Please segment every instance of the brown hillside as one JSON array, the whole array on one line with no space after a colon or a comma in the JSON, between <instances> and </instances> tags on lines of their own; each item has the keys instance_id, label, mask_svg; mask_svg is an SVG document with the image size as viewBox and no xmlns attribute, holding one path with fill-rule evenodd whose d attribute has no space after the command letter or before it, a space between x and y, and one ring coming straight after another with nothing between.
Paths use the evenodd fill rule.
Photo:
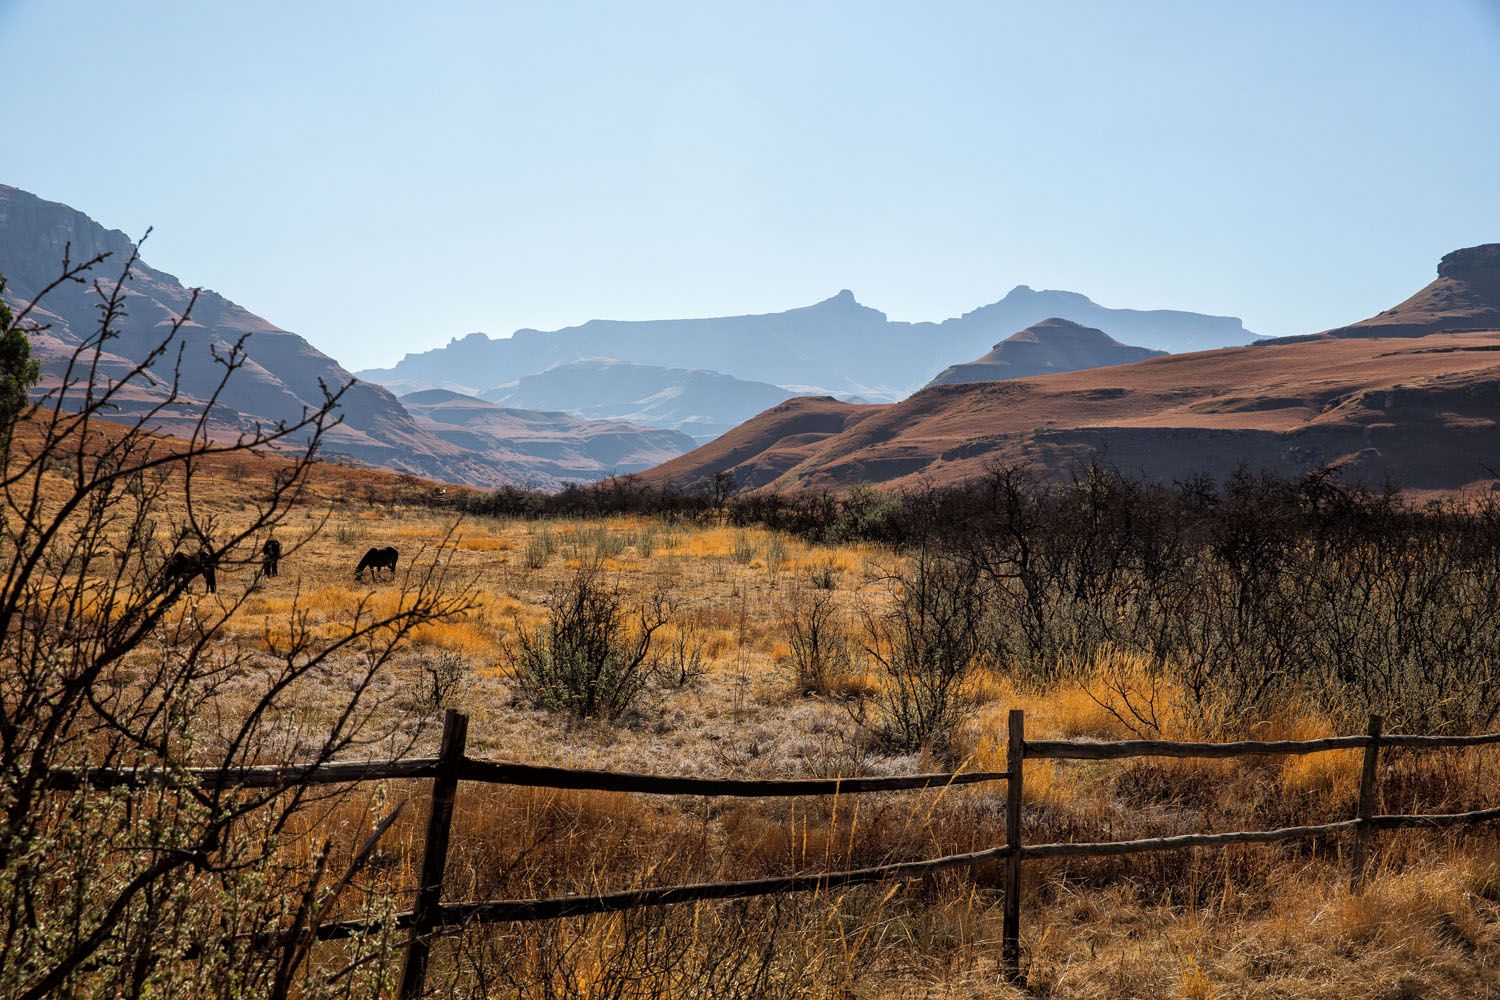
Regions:
<instances>
[{"instance_id":1,"label":"brown hillside","mask_svg":"<svg viewBox=\"0 0 1500 1000\"><path fill-rule=\"evenodd\" d=\"M654 481L694 484L710 479L716 472L729 471L740 488L752 489L768 485L790 470L814 459L822 443L857 426L860 422L889 408L882 404L852 404L825 397L794 397L764 412L704 446L661 465L646 474Z\"/></svg>"},{"instance_id":2,"label":"brown hillside","mask_svg":"<svg viewBox=\"0 0 1500 1000\"><path fill-rule=\"evenodd\" d=\"M1390 336L1419 336L1431 333L1500 329L1500 244L1486 244L1454 251L1442 257L1437 268L1438 278L1403 302L1368 319L1312 336L1351 337Z\"/></svg>"},{"instance_id":3,"label":"brown hillside","mask_svg":"<svg viewBox=\"0 0 1500 1000\"><path fill-rule=\"evenodd\" d=\"M1144 361L1128 365L992 383L934 386L894 405L855 408L824 401L819 430L807 429L789 449L780 406L727 435L741 445L730 455L711 446L688 454L656 470L671 481L689 484L728 468L744 487L791 489L840 488L862 483L953 482L975 475L993 461L1019 461L1058 471L1098 453L1124 470L1167 480L1201 472L1222 475L1242 465L1292 474L1334 463L1373 483L1388 479L1413 489L1453 489L1491 478L1486 466L1500 466L1500 320L1481 331L1466 328L1492 314L1500 318L1500 245L1448 254L1437 281L1384 317L1327 334ZM834 414L860 417L839 427Z\"/></svg>"}]
</instances>

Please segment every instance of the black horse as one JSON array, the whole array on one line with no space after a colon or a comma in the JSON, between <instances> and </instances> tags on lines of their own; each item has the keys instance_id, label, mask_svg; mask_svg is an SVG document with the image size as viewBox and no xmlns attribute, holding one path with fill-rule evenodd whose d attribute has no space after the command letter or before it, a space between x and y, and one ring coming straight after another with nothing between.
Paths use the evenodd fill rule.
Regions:
<instances>
[{"instance_id":1,"label":"black horse","mask_svg":"<svg viewBox=\"0 0 1500 1000\"><path fill-rule=\"evenodd\" d=\"M364 571L368 568L374 576L382 569L389 569L394 577L398 555L398 550L394 547L372 547L366 553L357 566L355 573L356 580L362 578Z\"/></svg>"},{"instance_id":2,"label":"black horse","mask_svg":"<svg viewBox=\"0 0 1500 1000\"><path fill-rule=\"evenodd\" d=\"M279 562L282 552L281 544L278 539L270 538L262 545L263 565L263 572L266 577L276 577L279 572Z\"/></svg>"},{"instance_id":3,"label":"black horse","mask_svg":"<svg viewBox=\"0 0 1500 1000\"><path fill-rule=\"evenodd\" d=\"M162 570L163 584L168 590L180 585L185 591L195 577L202 576L209 593L216 593L215 561L213 555L207 549L191 554L178 551L169 556Z\"/></svg>"}]
</instances>

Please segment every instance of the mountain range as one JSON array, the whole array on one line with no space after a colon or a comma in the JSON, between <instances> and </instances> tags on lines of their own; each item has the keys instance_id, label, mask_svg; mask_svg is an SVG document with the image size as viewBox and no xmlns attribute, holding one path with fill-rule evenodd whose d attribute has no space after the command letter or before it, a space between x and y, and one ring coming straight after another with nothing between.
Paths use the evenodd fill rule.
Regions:
<instances>
[{"instance_id":1,"label":"mountain range","mask_svg":"<svg viewBox=\"0 0 1500 1000\"><path fill-rule=\"evenodd\" d=\"M582 420L562 413L507 407L447 390L435 389L406 394L399 399L420 427L456 447L475 453L507 456L514 462L525 467L529 476L567 482L594 480L605 474L630 474L648 469L696 447L693 438L674 430L598 420Z\"/></svg>"},{"instance_id":2,"label":"mountain range","mask_svg":"<svg viewBox=\"0 0 1500 1000\"><path fill-rule=\"evenodd\" d=\"M1274 339L1247 346L1161 357L1110 367L994 382L934 385L896 404L855 406L826 397L788 400L720 438L647 474L655 481L691 485L727 471L743 489L825 489L855 485L955 482L981 473L991 462L1020 463L1060 473L1098 454L1124 471L1168 481L1201 473L1223 476L1243 466L1293 475L1332 464L1376 486L1388 480L1411 489L1449 490L1493 481L1500 450L1500 243L1455 250L1440 260L1437 279L1405 301L1364 321L1312 335Z\"/></svg>"},{"instance_id":3,"label":"mountain range","mask_svg":"<svg viewBox=\"0 0 1500 1000\"><path fill-rule=\"evenodd\" d=\"M996 302L940 323L891 321L882 311L861 304L848 289L812 305L775 313L701 319L638 321L596 320L551 332L523 329L504 339L474 333L436 349L407 355L391 368L359 371L359 377L407 391L420 388L446 388L491 399L494 389L556 366L609 357L663 368L710 371L806 393L889 401L903 398L958 360L982 354L998 341L1043 320L1057 317L1094 327L1125 343L1174 352L1248 344L1257 339L1238 319L1169 310L1108 309L1075 292L1033 290L1023 284ZM561 393L533 403L571 412L584 401Z\"/></svg>"},{"instance_id":4,"label":"mountain range","mask_svg":"<svg viewBox=\"0 0 1500 1000\"><path fill-rule=\"evenodd\" d=\"M323 401L323 384L333 389L353 382L351 374L301 336L280 328L213 291L201 291L180 334L182 355L163 358L154 368L155 384L141 380L120 400L124 417L164 400L175 365L181 404L155 417L154 427L168 433L190 431L223 370L216 358L247 334L248 361L229 381L210 416L209 433L229 438L255 425L294 420ZM616 471L612 465L574 461L566 478L525 452L493 443L479 447L457 444L417 420L388 389L361 380L349 386L337 411L342 421L324 436L325 456L471 485L518 484L550 489L578 479L596 479ZM6 299L16 306L28 303L58 275L66 251L76 263L102 253L111 255L92 276L112 286L135 246L126 233L107 229L79 211L10 186L0 185L0 271L7 279ZM117 379L142 360L187 309L193 293L173 276L139 262L125 286L126 311L100 360L99 377ZM68 282L49 292L32 316L47 328L31 337L33 354L43 365L42 391L56 386L75 348L96 334L99 298L91 285ZM620 425L607 431L621 442L614 451L660 459L691 446L692 440L651 429ZM554 412L545 418L557 439L577 438L577 456L591 454L584 442L597 440L607 429Z\"/></svg>"},{"instance_id":5,"label":"mountain range","mask_svg":"<svg viewBox=\"0 0 1500 1000\"><path fill-rule=\"evenodd\" d=\"M579 418L623 420L637 424L680 431L691 436L697 443L704 443L762 411L796 394L777 385L741 379L715 371L679 369L607 359L588 359L554 366L482 393L480 397L509 407L545 408L568 400L567 413Z\"/></svg>"},{"instance_id":6,"label":"mountain range","mask_svg":"<svg viewBox=\"0 0 1500 1000\"><path fill-rule=\"evenodd\" d=\"M701 320L595 321L551 333L529 330L499 341L476 333L372 374L405 392L358 379L307 341L212 291L201 292L181 333L181 355L164 359L119 404L126 418L162 402L176 371L179 403L152 418L164 433L189 431L218 382L223 352L244 339L249 357L209 413L209 434L228 437L267 423L295 420L323 400L323 388L349 385L324 455L458 483L552 488L622 472L689 486L728 471L743 489L836 489L853 485L957 482L1001 461L1061 472L1097 454L1126 471L1165 480L1250 466L1290 474L1335 464L1372 483L1388 479L1410 489L1448 490L1493 480L1500 453L1500 243L1455 250L1439 261L1436 278L1406 300L1362 321L1305 336L1257 339L1237 320L1182 312L1107 309L1075 293L1016 288L994 304L940 323L895 323L846 291L815 305L778 313ZM27 306L58 274L61 260L111 255L94 277L107 287L135 249L129 237L61 204L0 184L0 267L12 306ZM172 275L140 263L124 288L126 311L99 359L98 378L118 378L139 363L186 311L195 294ZM73 352L95 334L99 300L95 286L64 282L34 312L33 354L44 364L41 391L56 387Z\"/></svg>"}]
</instances>

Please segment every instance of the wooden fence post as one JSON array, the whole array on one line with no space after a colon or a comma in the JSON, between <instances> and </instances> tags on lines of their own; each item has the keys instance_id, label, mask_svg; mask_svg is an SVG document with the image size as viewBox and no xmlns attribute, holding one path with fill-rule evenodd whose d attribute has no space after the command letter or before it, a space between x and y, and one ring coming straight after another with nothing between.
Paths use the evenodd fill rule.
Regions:
<instances>
[{"instance_id":1,"label":"wooden fence post","mask_svg":"<svg viewBox=\"0 0 1500 1000\"><path fill-rule=\"evenodd\" d=\"M1365 748L1358 795L1357 816L1360 824L1356 827L1352 862L1351 891L1357 894L1361 891L1370 842L1374 832L1369 822L1376 810L1378 793L1377 782L1380 737L1383 731L1383 716L1371 713L1368 722L1367 734L1370 738L1370 744Z\"/></svg>"},{"instance_id":2,"label":"wooden fence post","mask_svg":"<svg viewBox=\"0 0 1500 1000\"><path fill-rule=\"evenodd\" d=\"M399 993L400 1000L416 1000L423 991L430 950L430 937L438 918L450 836L450 830L459 771L464 761L468 718L450 707L445 715L441 741L439 771L434 779L419 882L411 926L403 963Z\"/></svg>"},{"instance_id":3,"label":"wooden fence post","mask_svg":"<svg viewBox=\"0 0 1500 1000\"><path fill-rule=\"evenodd\" d=\"M1020 910L1022 862L1021 851L1021 820L1024 762L1024 709L1011 709L1008 718L1007 766L1009 771L1007 783L1006 842L1011 852L1007 858L1003 920L1002 964L1005 975L1012 981L1021 981Z\"/></svg>"}]
</instances>

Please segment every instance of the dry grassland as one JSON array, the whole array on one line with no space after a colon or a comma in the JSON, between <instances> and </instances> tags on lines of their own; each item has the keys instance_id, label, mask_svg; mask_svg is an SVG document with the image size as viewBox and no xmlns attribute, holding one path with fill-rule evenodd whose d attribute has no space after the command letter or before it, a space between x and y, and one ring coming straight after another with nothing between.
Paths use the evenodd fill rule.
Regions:
<instances>
[{"instance_id":1,"label":"dry grassland","mask_svg":"<svg viewBox=\"0 0 1500 1000\"><path fill-rule=\"evenodd\" d=\"M255 583L252 566L224 568L218 595L197 594L181 607L243 598L226 641L274 654L290 614L331 635L359 604L400 601L402 573L439 554L477 595L463 619L420 628L397 667L377 683L381 704L368 751L433 752L440 699L470 714L470 754L530 762L716 776L798 776L938 770L938 761L880 755L853 706L882 682L859 656L830 696L805 696L793 682L787 619L797 598L827 584L848 627L886 606L897 554L871 546L819 547L767 531L620 518L604 521L462 520L422 502L427 486L349 470L320 471L309 502L277 531L287 551L279 577ZM862 997L1483 997L1500 994L1500 853L1493 829L1382 836L1377 873L1362 897L1348 891L1347 841L1029 864L1023 910L1029 993L999 977L999 866L817 897L715 904L513 927L472 928L439 946L432 984L453 995L622 996L731 995ZM1003 838L1003 785L810 801L682 799L462 786L445 898L528 897L874 864L991 847ZM1359 754L1345 751L1302 758L1213 761L1035 762L1027 766L1027 841L1110 839L1320 822L1352 814ZM661 594L672 609L657 649L684 648L702 660L687 676L665 666L637 707L616 720L577 722L530 704L511 679L507 651L516 632L544 621L547 603L584 563L601 564L629 607ZM977 704L960 740L967 768L1004 768L1004 712L1025 707L1031 737L1128 737L1110 688L1139 681L1139 667L1121 658L1094 663L1097 682L1041 691L1017 689L1002 663L985 665L971 691ZM292 855L326 841L346 856L396 800L412 801L343 907L409 906L425 809L423 783L392 783L309 804ZM1455 811L1500 803L1495 750L1386 754L1384 812ZM262 470L215 470L200 496L228 525L247 507ZM1326 723L1290 707L1278 718L1244 721L1244 736L1299 739L1330 734ZM337 671L301 695L285 748L296 753L296 728L338 703ZM356 581L353 567L368 546L400 548L397 579ZM1172 736L1194 735L1173 719L1170 690L1160 702ZM315 962L337 969L340 945L321 945Z\"/></svg>"}]
</instances>

